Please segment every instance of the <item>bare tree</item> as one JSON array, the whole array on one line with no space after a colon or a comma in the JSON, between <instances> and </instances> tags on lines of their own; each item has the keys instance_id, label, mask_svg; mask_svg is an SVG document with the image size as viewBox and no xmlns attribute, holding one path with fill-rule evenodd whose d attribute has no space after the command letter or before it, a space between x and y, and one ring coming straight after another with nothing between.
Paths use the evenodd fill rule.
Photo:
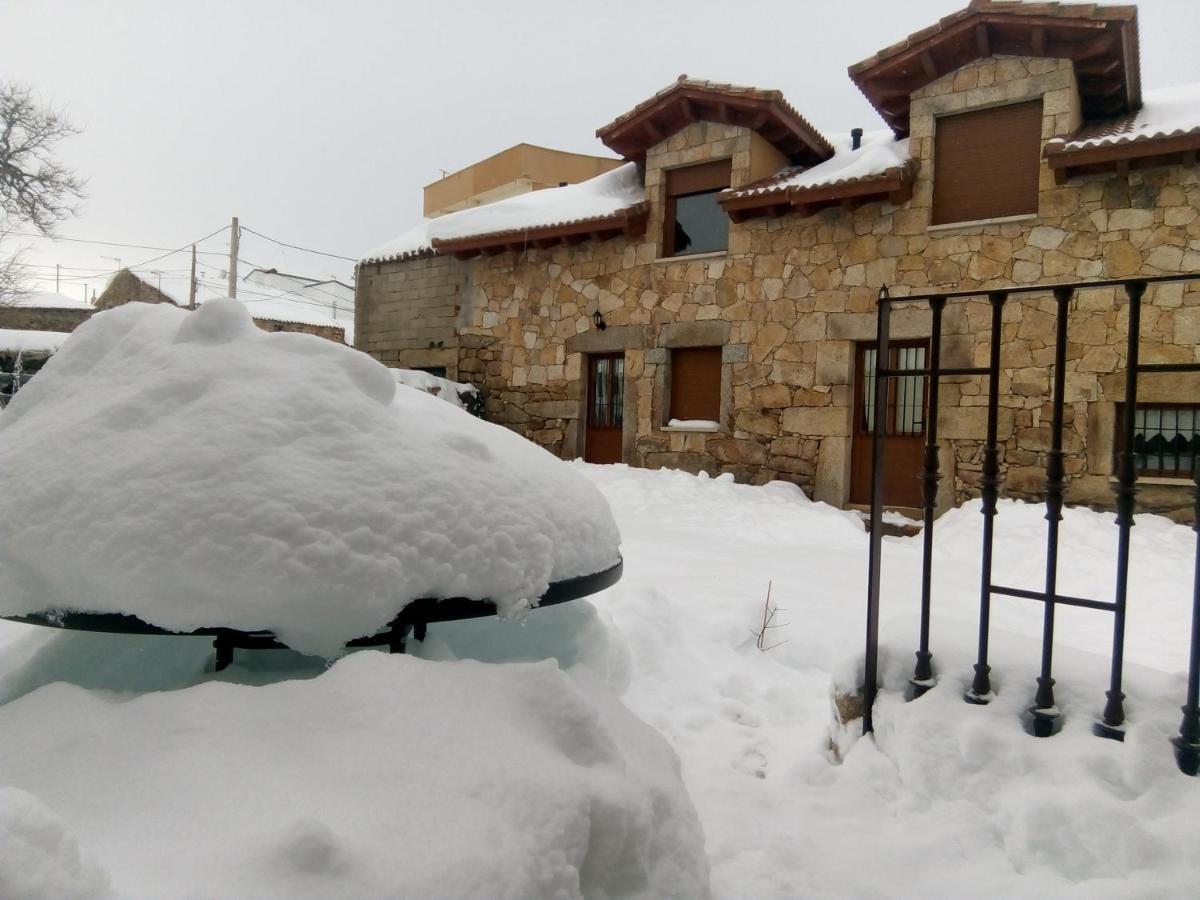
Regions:
<instances>
[{"instance_id":1,"label":"bare tree","mask_svg":"<svg viewBox=\"0 0 1200 900\"><path fill-rule=\"evenodd\" d=\"M60 112L40 104L29 87L19 83L0 81L0 239L7 232L29 225L44 235L52 234L55 226L76 211L75 202L83 197L83 183L76 173L62 164L55 156L56 146L63 139L79 132ZM0 256L0 302L17 295L26 276L18 251Z\"/></svg>"}]
</instances>

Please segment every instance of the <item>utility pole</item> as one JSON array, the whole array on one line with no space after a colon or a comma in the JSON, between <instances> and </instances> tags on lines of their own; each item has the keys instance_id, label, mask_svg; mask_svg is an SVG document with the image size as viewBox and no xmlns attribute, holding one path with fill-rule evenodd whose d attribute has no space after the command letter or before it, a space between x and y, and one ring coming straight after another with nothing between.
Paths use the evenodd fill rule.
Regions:
<instances>
[{"instance_id":1,"label":"utility pole","mask_svg":"<svg viewBox=\"0 0 1200 900\"><path fill-rule=\"evenodd\" d=\"M56 264L56 293L60 293L60 264Z\"/></svg>"},{"instance_id":2,"label":"utility pole","mask_svg":"<svg viewBox=\"0 0 1200 900\"><path fill-rule=\"evenodd\" d=\"M236 299L237 283L237 267L240 233L238 217L232 217L230 242L230 252L228 276L228 296Z\"/></svg>"},{"instance_id":3,"label":"utility pole","mask_svg":"<svg viewBox=\"0 0 1200 900\"><path fill-rule=\"evenodd\" d=\"M196 248L194 243L191 248L191 268L189 286L189 300L188 307L191 311L196 309L196 292L197 288L196 279Z\"/></svg>"}]
</instances>

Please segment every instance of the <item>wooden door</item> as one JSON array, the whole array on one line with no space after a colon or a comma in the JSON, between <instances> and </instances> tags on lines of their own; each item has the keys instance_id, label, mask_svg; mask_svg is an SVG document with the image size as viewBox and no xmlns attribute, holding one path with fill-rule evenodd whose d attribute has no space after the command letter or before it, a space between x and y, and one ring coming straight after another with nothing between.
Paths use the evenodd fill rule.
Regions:
<instances>
[{"instance_id":1,"label":"wooden door","mask_svg":"<svg viewBox=\"0 0 1200 900\"><path fill-rule=\"evenodd\" d=\"M886 506L920 507L922 502L920 479L925 438L926 376L914 375L890 379L886 407L882 416L885 442L883 500ZM862 342L857 345L856 361L854 430L852 439L850 503L869 504L871 500L872 443L875 421L874 399L877 352L874 342ZM890 368L894 370L919 370L927 365L928 340L892 341L889 348Z\"/></svg>"},{"instance_id":2,"label":"wooden door","mask_svg":"<svg viewBox=\"0 0 1200 900\"><path fill-rule=\"evenodd\" d=\"M619 354L589 355L588 362L587 406L584 458L586 462L605 464L622 462L623 413L624 397L624 354Z\"/></svg>"}]
</instances>

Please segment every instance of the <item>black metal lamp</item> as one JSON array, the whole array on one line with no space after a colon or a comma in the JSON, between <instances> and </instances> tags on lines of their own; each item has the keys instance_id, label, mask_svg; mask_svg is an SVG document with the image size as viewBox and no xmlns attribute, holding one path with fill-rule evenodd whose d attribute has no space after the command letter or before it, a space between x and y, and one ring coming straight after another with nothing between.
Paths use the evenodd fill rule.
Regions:
<instances>
[{"instance_id":1,"label":"black metal lamp","mask_svg":"<svg viewBox=\"0 0 1200 900\"><path fill-rule=\"evenodd\" d=\"M593 312L592 317L596 329L602 331L606 329L607 325L600 311L598 309Z\"/></svg>"}]
</instances>

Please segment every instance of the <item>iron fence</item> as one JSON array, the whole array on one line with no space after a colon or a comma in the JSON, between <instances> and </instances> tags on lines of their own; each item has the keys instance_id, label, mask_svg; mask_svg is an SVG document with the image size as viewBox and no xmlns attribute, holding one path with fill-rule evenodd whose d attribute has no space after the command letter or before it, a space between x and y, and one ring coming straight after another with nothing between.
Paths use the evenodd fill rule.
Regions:
<instances>
[{"instance_id":1,"label":"iron fence","mask_svg":"<svg viewBox=\"0 0 1200 900\"><path fill-rule=\"evenodd\" d=\"M924 527L920 598L920 629L910 693L916 698L935 684L930 638L934 520L940 474L938 440L939 382L943 376L981 376L987 379L987 419L980 484L983 522L977 656L972 683L964 698L970 703L985 704L993 698L988 654L991 604L996 595L1034 600L1043 603L1041 662L1030 718L1030 731L1039 736L1050 736L1061 728L1061 714L1055 703L1052 666L1056 607L1073 606L1113 613L1110 681L1103 713L1093 730L1102 737L1124 739L1123 659L1130 557L1130 529L1134 526L1139 450L1144 457L1144 441L1138 442L1137 398L1139 375L1200 371L1200 363L1140 363L1141 303L1150 285L1200 281L1200 273L1179 275L935 293L892 297L886 287L880 290L877 327L878 360L888 360L891 310L898 305L927 303L931 314L931 342L928 366L921 369L877 367L873 384L875 409L886 403L889 381L920 375L927 379L926 439L921 477ZM1123 289L1129 303L1125 374L1114 488L1117 531L1116 581L1112 600L1074 597L1059 593L1057 585L1062 513L1066 485L1063 440L1069 307L1076 294L1099 289ZM1013 296L1051 294L1055 303L1055 335L1049 444L1045 462L1046 560L1043 590L1027 590L994 583L992 568L995 519L1002 480L998 434L1003 310ZM873 730L872 708L878 689L878 655L885 441L879 428L873 435L864 700L864 733ZM1187 693L1179 736L1173 739L1180 769L1194 776L1200 766L1200 454L1186 454L1191 465L1196 541ZM987 366L943 367L941 361L943 314L950 302L985 299L990 303L990 345Z\"/></svg>"}]
</instances>

